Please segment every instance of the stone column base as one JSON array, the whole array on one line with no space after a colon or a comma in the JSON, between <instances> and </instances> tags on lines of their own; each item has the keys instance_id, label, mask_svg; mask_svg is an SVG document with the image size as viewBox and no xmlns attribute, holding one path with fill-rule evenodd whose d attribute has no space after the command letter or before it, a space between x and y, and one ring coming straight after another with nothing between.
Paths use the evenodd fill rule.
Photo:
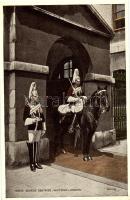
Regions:
<instances>
[{"instance_id":1,"label":"stone column base","mask_svg":"<svg viewBox=\"0 0 130 200\"><path fill-rule=\"evenodd\" d=\"M113 130L102 131L96 132L95 133L92 140L93 146L95 149L99 149L110 144L115 144L116 142L116 133L115 129L111 129Z\"/></svg>"},{"instance_id":2,"label":"stone column base","mask_svg":"<svg viewBox=\"0 0 130 200\"><path fill-rule=\"evenodd\" d=\"M6 164L9 166L17 166L24 165L28 163L29 163L28 149L27 148L26 141L20 141L18 142L6 142ZM111 130L103 131L95 132L95 133L92 140L93 146L95 149L99 149L110 144L115 144L116 142L116 133L115 129ZM49 159L49 140L48 138L44 138L41 140L40 147L40 160L44 161Z\"/></svg>"},{"instance_id":3,"label":"stone column base","mask_svg":"<svg viewBox=\"0 0 130 200\"><path fill-rule=\"evenodd\" d=\"M6 146L4 147L6 147L5 151L6 157L6 165L11 166L16 166L23 165L29 163L29 159L28 150L27 146L26 141L21 141L17 142L6 142ZM49 140L48 138L44 138L41 140L40 147L40 158L42 161L50 159L49 158Z\"/></svg>"}]
</instances>

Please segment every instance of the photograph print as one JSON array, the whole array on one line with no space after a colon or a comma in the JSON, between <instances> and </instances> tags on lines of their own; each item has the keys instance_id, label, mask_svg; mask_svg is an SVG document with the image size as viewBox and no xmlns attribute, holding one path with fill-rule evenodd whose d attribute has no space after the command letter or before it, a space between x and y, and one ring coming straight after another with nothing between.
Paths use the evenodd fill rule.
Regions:
<instances>
[{"instance_id":1,"label":"photograph print","mask_svg":"<svg viewBox=\"0 0 130 200\"><path fill-rule=\"evenodd\" d=\"M126 100L126 74L125 21L125 4L86 4L58 5L30 5L26 6L21 4L20 6L13 5L3 6L4 54L4 111L5 133L5 179L6 198L75 197L128 196L127 156Z\"/></svg>"}]
</instances>

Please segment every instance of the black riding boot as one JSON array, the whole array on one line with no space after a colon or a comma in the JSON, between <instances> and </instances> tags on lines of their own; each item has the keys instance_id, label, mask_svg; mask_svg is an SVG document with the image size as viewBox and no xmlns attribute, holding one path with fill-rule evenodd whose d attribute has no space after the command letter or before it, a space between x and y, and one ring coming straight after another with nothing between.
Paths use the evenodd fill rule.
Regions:
<instances>
[{"instance_id":1,"label":"black riding boot","mask_svg":"<svg viewBox=\"0 0 130 200\"><path fill-rule=\"evenodd\" d=\"M42 169L44 168L40 165L42 164L39 164L39 146L38 142L34 142L34 148L35 152L34 150L35 154L35 167L38 169Z\"/></svg>"},{"instance_id":2,"label":"black riding boot","mask_svg":"<svg viewBox=\"0 0 130 200\"><path fill-rule=\"evenodd\" d=\"M34 161L35 156L34 151L34 143L28 143L27 141L27 145L29 153L30 167L31 171L35 172L36 170L35 164Z\"/></svg>"}]
</instances>

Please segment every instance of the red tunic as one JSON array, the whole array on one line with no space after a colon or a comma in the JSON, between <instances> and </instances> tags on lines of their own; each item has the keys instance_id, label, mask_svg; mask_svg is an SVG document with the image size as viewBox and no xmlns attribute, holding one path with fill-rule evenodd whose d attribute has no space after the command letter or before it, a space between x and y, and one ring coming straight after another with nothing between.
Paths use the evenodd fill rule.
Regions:
<instances>
[{"instance_id":1,"label":"red tunic","mask_svg":"<svg viewBox=\"0 0 130 200\"><path fill-rule=\"evenodd\" d=\"M72 86L70 86L67 92L67 96L69 97L70 96L74 96L73 91L73 90Z\"/></svg>"},{"instance_id":2,"label":"red tunic","mask_svg":"<svg viewBox=\"0 0 130 200\"><path fill-rule=\"evenodd\" d=\"M74 93L72 86L70 86L70 88L68 90L67 94L68 98L70 96L76 97L76 96ZM77 96L81 96L82 94L82 88L80 91L76 93L77 95Z\"/></svg>"}]
</instances>

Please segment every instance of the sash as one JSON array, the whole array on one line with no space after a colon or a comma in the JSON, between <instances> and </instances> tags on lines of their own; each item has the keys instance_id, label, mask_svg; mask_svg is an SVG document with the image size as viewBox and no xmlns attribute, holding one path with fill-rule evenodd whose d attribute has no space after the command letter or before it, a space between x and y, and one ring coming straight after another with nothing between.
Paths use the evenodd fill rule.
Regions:
<instances>
[{"instance_id":1,"label":"sash","mask_svg":"<svg viewBox=\"0 0 130 200\"><path fill-rule=\"evenodd\" d=\"M40 102L39 104L38 104L35 106L31 106L30 114L36 113L36 112L41 106Z\"/></svg>"}]
</instances>

